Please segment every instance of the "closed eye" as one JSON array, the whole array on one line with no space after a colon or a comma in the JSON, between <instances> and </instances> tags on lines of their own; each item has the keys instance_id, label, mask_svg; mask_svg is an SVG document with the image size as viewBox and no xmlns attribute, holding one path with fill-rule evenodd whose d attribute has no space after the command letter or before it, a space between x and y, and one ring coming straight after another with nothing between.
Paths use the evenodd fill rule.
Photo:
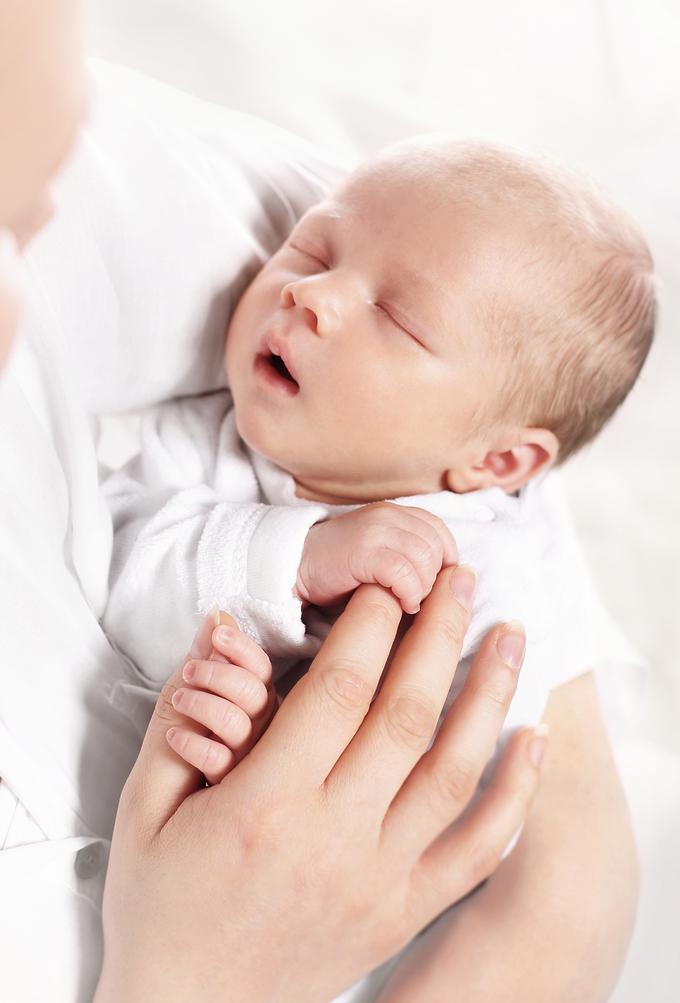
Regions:
<instances>
[{"instance_id":1,"label":"closed eye","mask_svg":"<svg viewBox=\"0 0 680 1003\"><path fill-rule=\"evenodd\" d=\"M429 351L428 347L412 330L399 320L391 308L387 308L383 305L377 302L374 306L380 311L391 321L393 325L397 327L413 340L418 345L425 350Z\"/></svg>"},{"instance_id":2,"label":"closed eye","mask_svg":"<svg viewBox=\"0 0 680 1003\"><path fill-rule=\"evenodd\" d=\"M308 259L314 262L324 269L326 270L330 267L327 263L316 255L290 242L289 241L288 247Z\"/></svg>"}]
</instances>

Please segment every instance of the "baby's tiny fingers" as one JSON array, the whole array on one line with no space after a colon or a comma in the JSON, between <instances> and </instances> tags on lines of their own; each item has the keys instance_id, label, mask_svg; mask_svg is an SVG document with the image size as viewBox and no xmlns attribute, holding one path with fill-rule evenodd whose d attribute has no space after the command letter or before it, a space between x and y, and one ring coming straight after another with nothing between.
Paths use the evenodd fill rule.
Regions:
<instances>
[{"instance_id":1,"label":"baby's tiny fingers","mask_svg":"<svg viewBox=\"0 0 680 1003\"><path fill-rule=\"evenodd\" d=\"M243 667L253 673L267 686L271 680L272 670L271 663L268 657L261 647L250 637L235 627L224 625L220 625L213 631L212 642L217 651L228 658L232 663Z\"/></svg>"},{"instance_id":2,"label":"baby's tiny fingers","mask_svg":"<svg viewBox=\"0 0 680 1003\"><path fill-rule=\"evenodd\" d=\"M182 673L184 681L199 689L208 691L235 704L251 717L259 715L267 707L268 693L266 685L261 679L246 668L226 662L211 660L191 660L185 665Z\"/></svg>"},{"instance_id":3,"label":"baby's tiny fingers","mask_svg":"<svg viewBox=\"0 0 680 1003\"><path fill-rule=\"evenodd\" d=\"M443 566L456 565L459 561L458 548L454 537L447 525L443 520L424 509L416 507L409 507L408 511L412 513L422 521L428 523L436 533L438 537L443 550Z\"/></svg>"},{"instance_id":4,"label":"baby's tiny fingers","mask_svg":"<svg viewBox=\"0 0 680 1003\"><path fill-rule=\"evenodd\" d=\"M376 582L386 588L390 589L400 602L405 613L413 614L419 610L421 601L424 596L424 587L421 578L411 563L399 552L385 548L378 553L374 573L374 577Z\"/></svg>"},{"instance_id":5,"label":"baby's tiny fingers","mask_svg":"<svg viewBox=\"0 0 680 1003\"><path fill-rule=\"evenodd\" d=\"M170 746L182 759L202 772L209 784L218 784L228 772L232 769L236 762L236 757L230 749L218 742L185 728L173 727L166 734L166 738Z\"/></svg>"},{"instance_id":6,"label":"baby's tiny fingers","mask_svg":"<svg viewBox=\"0 0 680 1003\"><path fill-rule=\"evenodd\" d=\"M239 707L227 700L209 693L198 690L179 688L173 696L172 703L176 710L209 729L234 752L238 753L251 738L252 724L248 715Z\"/></svg>"}]
</instances>

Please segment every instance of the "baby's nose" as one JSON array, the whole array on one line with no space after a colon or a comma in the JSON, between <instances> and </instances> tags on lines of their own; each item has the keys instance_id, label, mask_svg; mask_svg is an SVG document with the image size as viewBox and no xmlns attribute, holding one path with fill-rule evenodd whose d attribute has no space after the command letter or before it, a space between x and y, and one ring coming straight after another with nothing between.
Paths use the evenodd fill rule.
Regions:
<instances>
[{"instance_id":1,"label":"baby's nose","mask_svg":"<svg viewBox=\"0 0 680 1003\"><path fill-rule=\"evenodd\" d=\"M339 319L337 310L331 302L318 291L314 292L304 288L302 283L290 283L283 287L281 295L281 306L289 309L296 306L300 308L305 321L313 332L321 336L330 335L337 329Z\"/></svg>"}]
</instances>

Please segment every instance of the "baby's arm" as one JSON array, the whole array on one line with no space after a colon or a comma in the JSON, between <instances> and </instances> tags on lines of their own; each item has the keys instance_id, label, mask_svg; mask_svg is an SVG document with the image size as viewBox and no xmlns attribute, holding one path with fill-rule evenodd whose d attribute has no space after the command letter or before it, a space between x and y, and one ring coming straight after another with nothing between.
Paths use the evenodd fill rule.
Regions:
<instances>
[{"instance_id":1,"label":"baby's arm","mask_svg":"<svg viewBox=\"0 0 680 1003\"><path fill-rule=\"evenodd\" d=\"M447 1003L451 1001L515 1003L600 1003L609 998L625 957L635 916L638 875L630 818L602 720L592 675L586 674L552 691L544 717L550 728L550 740L537 795L518 844L483 887L431 927L417 942L394 972L378 1003Z\"/></svg>"},{"instance_id":2,"label":"baby's arm","mask_svg":"<svg viewBox=\"0 0 680 1003\"><path fill-rule=\"evenodd\" d=\"M195 631L199 615L216 605L230 613L273 656L303 658L316 652L301 619L301 603L293 593L307 529L326 514L325 506L263 504L252 466L240 443L226 393L162 404L146 415L142 424L142 448L137 457L110 478L104 487L114 524L114 543L110 577L110 593L102 624L111 639L158 689L174 670L177 650L184 650ZM162 630L149 629L152 622L162 624Z\"/></svg>"},{"instance_id":3,"label":"baby's arm","mask_svg":"<svg viewBox=\"0 0 680 1003\"><path fill-rule=\"evenodd\" d=\"M183 678L187 686L176 690L172 700L174 707L204 730L202 734L191 728L174 727L167 734L168 743L184 760L201 771L210 784L217 784L254 745L271 720L276 708L276 694L272 684L272 668L268 656L253 640L239 630L231 619L221 614L221 624L213 633L213 652L208 660L190 659L183 668Z\"/></svg>"}]
</instances>

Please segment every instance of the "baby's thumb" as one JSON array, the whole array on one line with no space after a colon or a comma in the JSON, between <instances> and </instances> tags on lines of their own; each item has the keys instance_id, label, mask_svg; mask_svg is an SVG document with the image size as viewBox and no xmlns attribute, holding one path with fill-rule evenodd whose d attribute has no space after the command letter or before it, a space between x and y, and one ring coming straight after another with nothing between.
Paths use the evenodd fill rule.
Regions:
<instances>
[{"instance_id":1,"label":"baby's thumb","mask_svg":"<svg viewBox=\"0 0 680 1003\"><path fill-rule=\"evenodd\" d=\"M145 735L139 755L126 784L126 792L154 834L159 832L188 796L203 786L204 782L201 772L184 762L168 745L166 735L169 729L178 725L205 735L205 729L177 712L172 703L173 694L184 685L182 671L185 663L183 661L161 690ZM212 611L202 619L188 653L189 658L209 658L212 652L212 632L217 623L228 622L225 615Z\"/></svg>"}]
</instances>

